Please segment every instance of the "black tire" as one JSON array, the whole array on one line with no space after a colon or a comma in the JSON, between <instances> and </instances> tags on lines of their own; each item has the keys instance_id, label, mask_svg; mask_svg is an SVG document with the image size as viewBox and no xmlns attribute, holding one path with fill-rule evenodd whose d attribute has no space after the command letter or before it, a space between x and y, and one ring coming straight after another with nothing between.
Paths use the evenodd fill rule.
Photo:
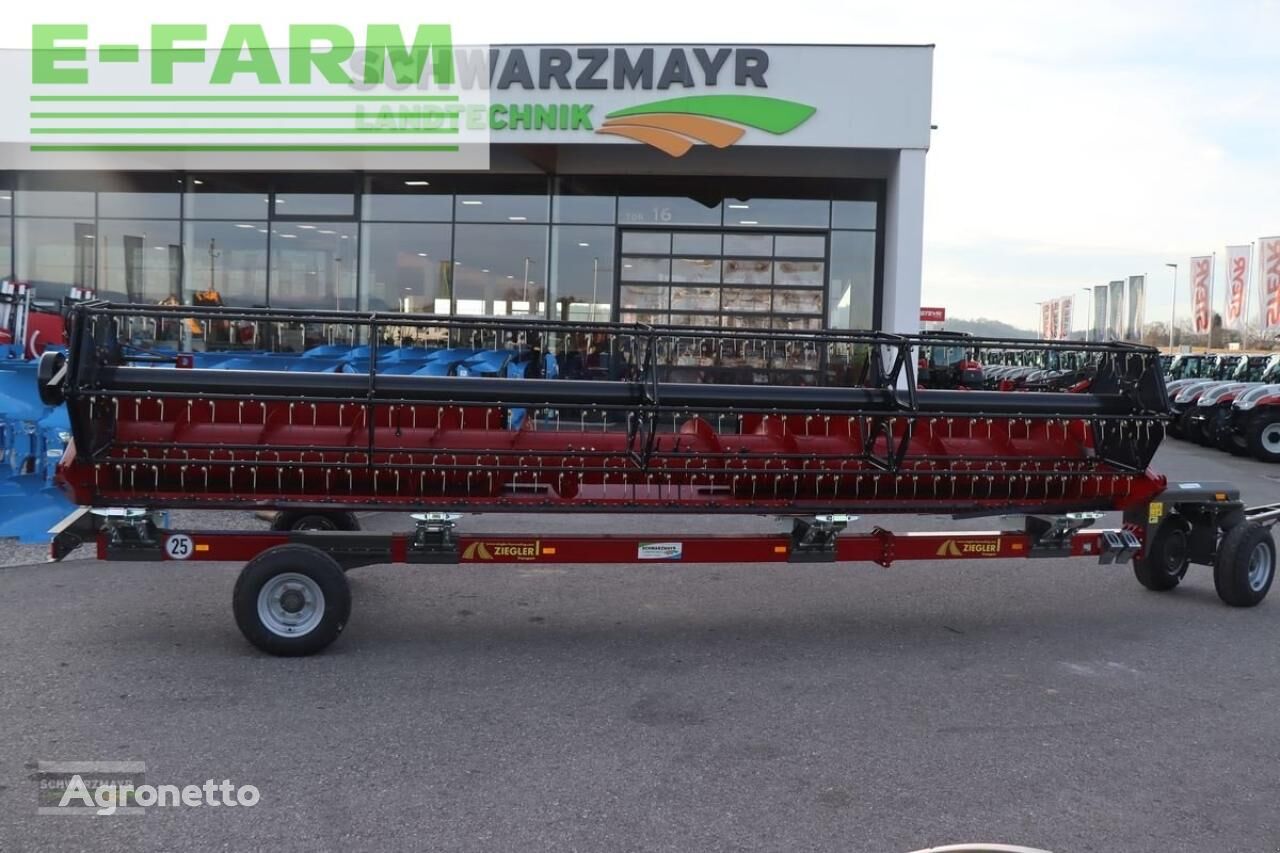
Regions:
<instances>
[{"instance_id":1,"label":"black tire","mask_svg":"<svg viewBox=\"0 0 1280 853\"><path fill-rule=\"evenodd\" d=\"M1276 439L1277 432L1280 432L1280 411L1268 412L1258 414L1249 426L1247 437L1249 452L1258 460L1270 463L1280 462L1280 443Z\"/></svg>"},{"instance_id":2,"label":"black tire","mask_svg":"<svg viewBox=\"0 0 1280 853\"><path fill-rule=\"evenodd\" d=\"M350 591L343 569L332 556L310 545L285 544L268 548L248 563L237 578L233 593L233 610L238 627L249 642L262 651L279 656L305 656L321 651L338 638L348 621L351 605Z\"/></svg>"},{"instance_id":3,"label":"black tire","mask_svg":"<svg viewBox=\"0 0 1280 853\"><path fill-rule=\"evenodd\" d=\"M1266 597L1274 577L1276 562L1276 546L1268 528L1254 522L1244 522L1227 531L1220 542L1214 568L1214 585L1220 599L1226 604L1236 607L1253 607Z\"/></svg>"},{"instance_id":4,"label":"black tire","mask_svg":"<svg viewBox=\"0 0 1280 853\"><path fill-rule=\"evenodd\" d=\"M1189 562L1189 542L1187 530L1180 521L1170 519L1162 523L1141 556L1134 559L1133 564L1134 574L1141 585L1149 590L1162 592L1174 589L1185 575Z\"/></svg>"},{"instance_id":5,"label":"black tire","mask_svg":"<svg viewBox=\"0 0 1280 853\"><path fill-rule=\"evenodd\" d=\"M1247 456L1249 453L1246 440L1231 430L1230 426L1226 426L1219 431L1217 438L1217 445L1223 451L1235 456Z\"/></svg>"},{"instance_id":6,"label":"black tire","mask_svg":"<svg viewBox=\"0 0 1280 853\"><path fill-rule=\"evenodd\" d=\"M326 511L293 510L279 512L272 524L271 529L277 531L316 530L329 530L356 531L360 529L358 520L353 513L342 511Z\"/></svg>"},{"instance_id":7,"label":"black tire","mask_svg":"<svg viewBox=\"0 0 1280 853\"><path fill-rule=\"evenodd\" d=\"M1193 440L1195 435L1198 431L1194 427L1190 419L1195 407L1186 409L1178 418L1178 425L1180 436L1185 440Z\"/></svg>"}]
</instances>

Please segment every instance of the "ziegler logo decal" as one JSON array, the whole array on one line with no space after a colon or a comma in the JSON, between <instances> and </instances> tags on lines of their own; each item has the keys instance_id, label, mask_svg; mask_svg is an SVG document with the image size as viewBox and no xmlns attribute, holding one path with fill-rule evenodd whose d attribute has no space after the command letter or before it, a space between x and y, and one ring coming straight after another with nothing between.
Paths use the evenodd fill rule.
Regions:
<instances>
[{"instance_id":1,"label":"ziegler logo decal","mask_svg":"<svg viewBox=\"0 0 1280 853\"><path fill-rule=\"evenodd\" d=\"M531 541L473 542L464 549L462 556L464 560L507 561L511 560L522 561L534 560L538 558L541 552L540 544L538 540Z\"/></svg>"},{"instance_id":2,"label":"ziegler logo decal","mask_svg":"<svg viewBox=\"0 0 1280 853\"><path fill-rule=\"evenodd\" d=\"M968 555L997 556L1000 552L1000 539L978 539L964 540L948 539L941 544L936 552L938 557L959 557Z\"/></svg>"}]
</instances>

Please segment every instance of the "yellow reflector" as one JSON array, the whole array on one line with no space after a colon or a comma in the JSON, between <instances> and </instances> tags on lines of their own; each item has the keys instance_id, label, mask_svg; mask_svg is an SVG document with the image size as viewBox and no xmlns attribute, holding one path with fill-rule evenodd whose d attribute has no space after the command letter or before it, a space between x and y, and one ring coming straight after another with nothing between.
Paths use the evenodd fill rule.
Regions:
<instances>
[{"instance_id":1,"label":"yellow reflector","mask_svg":"<svg viewBox=\"0 0 1280 853\"><path fill-rule=\"evenodd\" d=\"M200 552L206 552L210 550L210 545L206 544L195 544L195 551Z\"/></svg>"},{"instance_id":2,"label":"yellow reflector","mask_svg":"<svg viewBox=\"0 0 1280 853\"><path fill-rule=\"evenodd\" d=\"M788 546L779 545L774 547L774 553L781 554L785 554L788 550Z\"/></svg>"},{"instance_id":3,"label":"yellow reflector","mask_svg":"<svg viewBox=\"0 0 1280 853\"><path fill-rule=\"evenodd\" d=\"M554 555L557 553L557 549L555 547L545 546L542 549L543 555Z\"/></svg>"},{"instance_id":4,"label":"yellow reflector","mask_svg":"<svg viewBox=\"0 0 1280 853\"><path fill-rule=\"evenodd\" d=\"M1215 493L1215 499L1219 501L1223 501L1227 500L1227 495L1224 493Z\"/></svg>"}]
</instances>

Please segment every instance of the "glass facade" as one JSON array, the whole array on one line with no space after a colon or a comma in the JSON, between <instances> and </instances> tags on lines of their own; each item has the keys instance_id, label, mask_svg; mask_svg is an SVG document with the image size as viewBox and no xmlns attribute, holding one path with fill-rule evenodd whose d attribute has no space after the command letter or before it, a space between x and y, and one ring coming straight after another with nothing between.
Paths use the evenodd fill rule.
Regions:
<instances>
[{"instance_id":1,"label":"glass facade","mask_svg":"<svg viewBox=\"0 0 1280 853\"><path fill-rule=\"evenodd\" d=\"M734 177L552 177L536 175L176 174L99 174L13 173L0 177L0 274L32 282L42 301L59 300L80 287L118 301L518 316L780 329L872 328L877 324L883 184L875 181L822 181Z\"/></svg>"}]
</instances>

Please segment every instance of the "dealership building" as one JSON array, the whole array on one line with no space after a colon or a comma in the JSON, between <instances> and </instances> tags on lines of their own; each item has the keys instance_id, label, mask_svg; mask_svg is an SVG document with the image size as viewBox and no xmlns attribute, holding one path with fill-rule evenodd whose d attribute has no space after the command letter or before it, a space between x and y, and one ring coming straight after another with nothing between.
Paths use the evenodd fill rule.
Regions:
<instances>
[{"instance_id":1,"label":"dealership building","mask_svg":"<svg viewBox=\"0 0 1280 853\"><path fill-rule=\"evenodd\" d=\"M38 299L53 300L84 287L107 299L155 304L211 300L234 306L272 306L631 321L744 328L918 330L925 159L931 137L931 46L563 45L494 47L487 115L491 143L487 171L418 170L407 154L400 169L315 168L310 161L271 159L269 168L229 170L192 158L173 168L105 154L94 171L12 167L0 172L0 273L35 285Z\"/></svg>"}]
</instances>

